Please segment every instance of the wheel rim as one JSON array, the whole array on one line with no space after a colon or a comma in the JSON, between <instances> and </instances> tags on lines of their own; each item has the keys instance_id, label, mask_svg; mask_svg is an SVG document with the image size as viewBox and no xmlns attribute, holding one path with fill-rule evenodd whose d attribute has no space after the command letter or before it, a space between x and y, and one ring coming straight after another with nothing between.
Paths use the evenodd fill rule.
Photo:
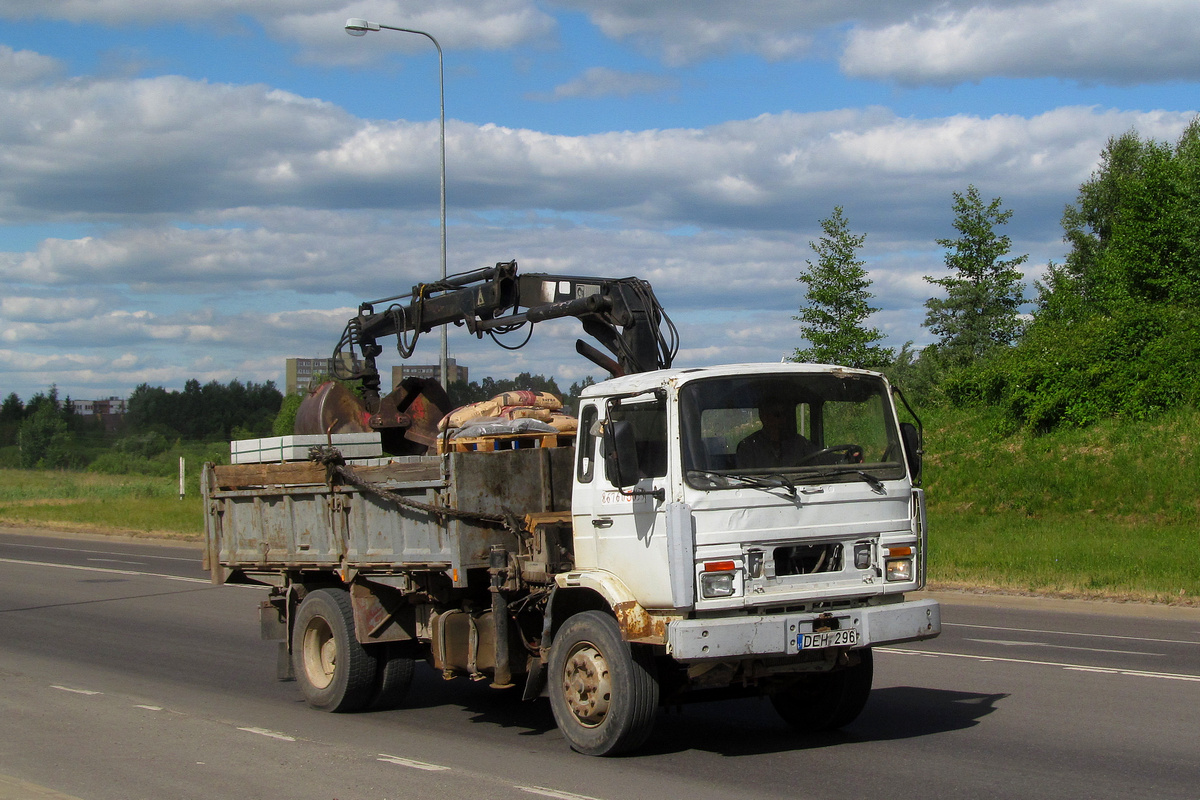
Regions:
<instances>
[{"instance_id":1,"label":"wheel rim","mask_svg":"<svg viewBox=\"0 0 1200 800\"><path fill-rule=\"evenodd\" d=\"M577 721L586 727L596 727L603 722L609 710L612 690L609 668L603 653L592 643L582 642L577 645L568 656L564 665L562 679L564 696L571 711Z\"/></svg>"},{"instance_id":2,"label":"wheel rim","mask_svg":"<svg viewBox=\"0 0 1200 800\"><path fill-rule=\"evenodd\" d=\"M309 623L303 635L302 646L303 662L306 676L310 684L317 689L324 689L332 683L336 669L337 659L337 647L331 627L323 618L315 617Z\"/></svg>"}]
</instances>

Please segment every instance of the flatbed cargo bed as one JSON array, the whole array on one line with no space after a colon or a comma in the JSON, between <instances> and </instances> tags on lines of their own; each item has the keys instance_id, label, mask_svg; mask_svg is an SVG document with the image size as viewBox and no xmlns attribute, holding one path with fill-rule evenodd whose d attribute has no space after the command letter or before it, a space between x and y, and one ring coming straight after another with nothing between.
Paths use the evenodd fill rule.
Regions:
<instances>
[{"instance_id":1,"label":"flatbed cargo bed","mask_svg":"<svg viewBox=\"0 0 1200 800\"><path fill-rule=\"evenodd\" d=\"M249 580L276 584L274 577L288 570L323 569L394 572L416 569L445 570L457 585L466 585L466 570L486 567L492 545L513 546L513 533L496 520L520 518L531 513L570 512L572 449L563 447L479 452L454 452L439 456L400 457L385 465L347 466L360 485L351 485L340 474L327 481L327 467L315 462L291 462L275 464L206 465L202 480L208 546L206 564L217 583ZM434 509L447 509L450 514L437 514Z\"/></svg>"}]
</instances>

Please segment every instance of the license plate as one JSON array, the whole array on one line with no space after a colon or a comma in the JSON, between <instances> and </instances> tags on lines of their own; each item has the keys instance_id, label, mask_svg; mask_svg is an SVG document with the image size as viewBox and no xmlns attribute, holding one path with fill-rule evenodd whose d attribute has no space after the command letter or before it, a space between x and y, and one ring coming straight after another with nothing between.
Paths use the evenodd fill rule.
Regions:
<instances>
[{"instance_id":1,"label":"license plate","mask_svg":"<svg viewBox=\"0 0 1200 800\"><path fill-rule=\"evenodd\" d=\"M856 628L809 633L801 633L797 635L797 645L800 650L818 649L831 647L850 646L858 645L859 639L859 633Z\"/></svg>"}]
</instances>

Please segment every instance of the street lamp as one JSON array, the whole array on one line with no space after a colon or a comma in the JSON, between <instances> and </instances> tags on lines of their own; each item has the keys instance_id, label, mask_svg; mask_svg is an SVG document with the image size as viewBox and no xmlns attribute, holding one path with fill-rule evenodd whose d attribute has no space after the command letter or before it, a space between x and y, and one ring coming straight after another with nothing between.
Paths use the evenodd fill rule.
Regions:
<instances>
[{"instance_id":1,"label":"street lamp","mask_svg":"<svg viewBox=\"0 0 1200 800\"><path fill-rule=\"evenodd\" d=\"M440 211L441 233L441 280L445 281L447 273L446 176L445 131L444 74L443 54L440 45L434 36L424 31L391 26L357 18L350 18L345 24L345 31L352 36L364 36L368 32L382 29L417 34L428 38L437 49L439 66L440 110ZM450 378L448 371L448 336L446 326L441 326L440 375L445 387L449 388Z\"/></svg>"}]
</instances>

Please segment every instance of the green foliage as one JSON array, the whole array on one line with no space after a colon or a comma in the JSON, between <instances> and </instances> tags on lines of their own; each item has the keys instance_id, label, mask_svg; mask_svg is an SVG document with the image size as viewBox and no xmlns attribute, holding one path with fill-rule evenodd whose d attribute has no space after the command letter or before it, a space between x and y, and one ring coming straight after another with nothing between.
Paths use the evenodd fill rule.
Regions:
<instances>
[{"instance_id":1,"label":"green foliage","mask_svg":"<svg viewBox=\"0 0 1200 800\"><path fill-rule=\"evenodd\" d=\"M162 426L186 439L197 440L209 438L229 439L235 426L254 432L255 437L270 435L273 421L281 406L283 397L270 380L263 384L245 383L235 380L225 385L213 381L202 386L194 379L187 382L182 392L141 384L130 396L127 403L126 423L134 430L144 430Z\"/></svg>"},{"instance_id":2,"label":"green foliage","mask_svg":"<svg viewBox=\"0 0 1200 800\"><path fill-rule=\"evenodd\" d=\"M892 351L877 344L883 337L878 329L864 327L867 317L879 310L868 305L873 295L868 291L870 282L862 260L857 255L866 237L852 234L841 206L837 206L829 218L821 220L823 235L819 241L809 243L819 258L817 263L806 261L808 268L796 279L807 284L806 297L807 304L794 319L801 322L801 333L811 344L810 348L796 350L792 357L793 361L837 364L861 368L877 369L890 363L894 357Z\"/></svg>"},{"instance_id":3,"label":"green foliage","mask_svg":"<svg viewBox=\"0 0 1200 800\"><path fill-rule=\"evenodd\" d=\"M55 402L44 402L39 404L33 414L20 425L17 438L20 454L21 465L26 468L41 468L46 469L65 468L72 465L73 459L72 451L74 439Z\"/></svg>"},{"instance_id":4,"label":"green foliage","mask_svg":"<svg viewBox=\"0 0 1200 800\"><path fill-rule=\"evenodd\" d=\"M1047 431L1059 425L1086 426L1113 415L1142 420L1179 406L1200 404L1200 297L1200 121L1192 122L1175 146L1143 140L1133 131L1108 141L1099 168L1081 187L1075 204L1064 210L1063 227L1071 250L1064 265L1051 264L1043 282L1038 282L1037 312L1022 340L1011 351L997 354L945 390L959 402L1000 403L1017 423L1032 430Z\"/></svg>"},{"instance_id":5,"label":"green foliage","mask_svg":"<svg viewBox=\"0 0 1200 800\"><path fill-rule=\"evenodd\" d=\"M148 431L143 433L129 435L117 440L113 447L114 452L127 454L135 458L150 458L165 451L170 447L170 443L160 431Z\"/></svg>"},{"instance_id":6,"label":"green foliage","mask_svg":"<svg viewBox=\"0 0 1200 800\"><path fill-rule=\"evenodd\" d=\"M1010 346L1022 332L1017 310L1023 301L1020 266L1028 256L1005 259L1012 247L1009 236L997 234L996 227L1008 223L1013 211L1002 209L1001 198L996 198L985 206L976 187L971 184L965 194L954 193L955 228L960 234L957 239L939 239L936 243L947 249L945 263L952 273L944 278L925 277L926 281L946 290L946 298L930 298L926 303L927 313L924 325L940 338L938 344L942 357L953 364L968 365L997 348Z\"/></svg>"},{"instance_id":7,"label":"green foliage","mask_svg":"<svg viewBox=\"0 0 1200 800\"><path fill-rule=\"evenodd\" d=\"M1049 292L1038 305L1044 314L1060 315L1060 302L1081 302L1086 312L1109 313L1132 303L1195 305L1200 287L1200 120L1193 120L1174 146L1141 138L1132 131L1109 140L1097 171L1081 186L1075 203L1065 209L1062 222L1066 241L1072 246L1061 279L1079 301L1064 292Z\"/></svg>"},{"instance_id":8,"label":"green foliage","mask_svg":"<svg viewBox=\"0 0 1200 800\"><path fill-rule=\"evenodd\" d=\"M295 428L295 420L297 412L305 396L297 393L284 397L278 413L273 421L271 436L284 436L293 435Z\"/></svg>"},{"instance_id":9,"label":"green foliage","mask_svg":"<svg viewBox=\"0 0 1200 800\"><path fill-rule=\"evenodd\" d=\"M1087 426L1115 414L1130 419L1147 419L1182 405L1200 406L1200 311L1167 306L1133 306L1109 315L1094 315L1075 323L1047 322L1033 326L1019 346L992 359L971 374L971 378L946 387L947 395L959 403L997 404L1008 411L1012 418L1031 430L1046 431L1058 425Z\"/></svg>"}]
</instances>

